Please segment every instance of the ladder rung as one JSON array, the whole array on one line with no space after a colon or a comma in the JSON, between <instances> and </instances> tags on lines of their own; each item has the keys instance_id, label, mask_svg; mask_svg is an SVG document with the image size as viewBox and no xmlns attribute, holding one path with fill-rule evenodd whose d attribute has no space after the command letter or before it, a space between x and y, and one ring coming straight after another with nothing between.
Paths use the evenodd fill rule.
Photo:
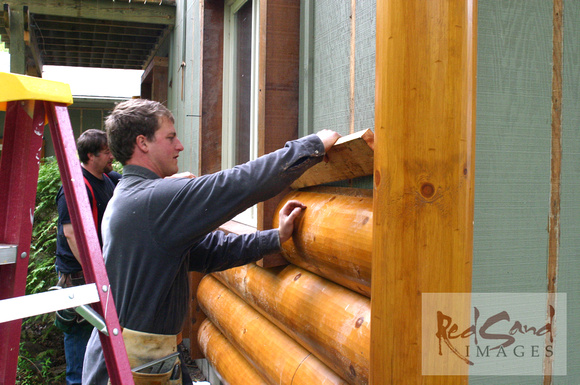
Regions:
<instances>
[{"instance_id":1,"label":"ladder rung","mask_svg":"<svg viewBox=\"0 0 580 385\"><path fill-rule=\"evenodd\" d=\"M14 245L0 244L0 265L11 264L12 264L16 263L17 255L17 245Z\"/></svg>"},{"instance_id":2,"label":"ladder rung","mask_svg":"<svg viewBox=\"0 0 580 385\"><path fill-rule=\"evenodd\" d=\"M99 297L96 284L93 283L59 290L52 290L47 292L6 299L0 301L0 323L47 313L97 302L99 301Z\"/></svg>"}]
</instances>

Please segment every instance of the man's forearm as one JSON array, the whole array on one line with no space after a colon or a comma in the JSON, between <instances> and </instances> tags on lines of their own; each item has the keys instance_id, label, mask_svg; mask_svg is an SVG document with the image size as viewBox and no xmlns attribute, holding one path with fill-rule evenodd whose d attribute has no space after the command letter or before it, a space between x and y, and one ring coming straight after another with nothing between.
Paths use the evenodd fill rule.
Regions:
<instances>
[{"instance_id":1,"label":"man's forearm","mask_svg":"<svg viewBox=\"0 0 580 385\"><path fill-rule=\"evenodd\" d=\"M74 256L81 266L82 266L82 262L81 262L79 253L74 232L74 230L72 224L64 224L63 227L63 232L67 240L67 242Z\"/></svg>"}]
</instances>

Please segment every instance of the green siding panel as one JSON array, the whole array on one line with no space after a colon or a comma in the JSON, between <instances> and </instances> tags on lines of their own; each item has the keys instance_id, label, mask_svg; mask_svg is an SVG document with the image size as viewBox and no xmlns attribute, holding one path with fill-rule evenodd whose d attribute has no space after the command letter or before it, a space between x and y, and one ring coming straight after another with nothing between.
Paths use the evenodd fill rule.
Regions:
<instances>
[{"instance_id":1,"label":"green siding panel","mask_svg":"<svg viewBox=\"0 0 580 385\"><path fill-rule=\"evenodd\" d=\"M552 2L543 0L511 1L484 0L478 2L477 108L475 184L473 279L472 292L545 292L547 288L547 266L549 197L550 192L552 11ZM542 384L542 377L498 376L470 376L470 384Z\"/></svg>"},{"instance_id":2,"label":"green siding panel","mask_svg":"<svg viewBox=\"0 0 580 385\"><path fill-rule=\"evenodd\" d=\"M479 1L478 17L478 73L476 155L473 284L473 292L545 292L547 288L548 224L550 188L551 134L552 16L553 2L540 0L528 1L488 1ZM577 197L580 187L580 3L572 0L564 0L564 62L562 111L563 137L560 246L559 255L558 292L567 293L567 376L554 376L554 384L580 384L580 353L577 348L579 340L580 298L580 204ZM542 384L542 377L470 377L470 384Z\"/></svg>"},{"instance_id":3,"label":"green siding panel","mask_svg":"<svg viewBox=\"0 0 580 385\"><path fill-rule=\"evenodd\" d=\"M176 9L176 22L172 37L171 48L169 54L169 68L168 106L174 115L175 119L175 125L178 136L184 146L184 150L180 154L178 163L180 172L190 171L198 176L199 160L199 123L200 115L199 111L200 75L200 7L199 2L190 0L179 4ZM181 62L185 62L185 67L181 67Z\"/></svg>"},{"instance_id":4,"label":"green siding panel","mask_svg":"<svg viewBox=\"0 0 580 385\"><path fill-rule=\"evenodd\" d=\"M319 0L314 2L314 57L313 118L314 132L324 129L331 129L343 134L349 134L350 114L350 106L349 102L350 94L350 21L351 7L350 2L343 1L337 2L333 0Z\"/></svg>"},{"instance_id":5,"label":"green siding panel","mask_svg":"<svg viewBox=\"0 0 580 385\"><path fill-rule=\"evenodd\" d=\"M550 179L551 113L551 5L543 0L521 2L488 0L479 2L478 39L478 60L475 198L474 253L473 292L525 291L541 292L546 290L547 226Z\"/></svg>"},{"instance_id":6,"label":"green siding panel","mask_svg":"<svg viewBox=\"0 0 580 385\"><path fill-rule=\"evenodd\" d=\"M354 132L370 128L374 131L375 80L376 52L376 0L356 1L356 28L355 55L355 95Z\"/></svg>"}]
</instances>

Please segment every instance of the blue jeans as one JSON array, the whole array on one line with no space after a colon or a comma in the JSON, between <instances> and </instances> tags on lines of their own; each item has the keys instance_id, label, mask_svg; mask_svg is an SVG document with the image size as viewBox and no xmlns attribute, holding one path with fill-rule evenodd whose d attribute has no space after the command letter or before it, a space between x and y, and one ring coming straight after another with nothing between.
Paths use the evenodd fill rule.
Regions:
<instances>
[{"instance_id":1,"label":"blue jeans","mask_svg":"<svg viewBox=\"0 0 580 385\"><path fill-rule=\"evenodd\" d=\"M93 328L87 321L82 323L73 325L70 331L64 334L64 341L66 364L66 385L81 385L83 362L86 346Z\"/></svg>"}]
</instances>

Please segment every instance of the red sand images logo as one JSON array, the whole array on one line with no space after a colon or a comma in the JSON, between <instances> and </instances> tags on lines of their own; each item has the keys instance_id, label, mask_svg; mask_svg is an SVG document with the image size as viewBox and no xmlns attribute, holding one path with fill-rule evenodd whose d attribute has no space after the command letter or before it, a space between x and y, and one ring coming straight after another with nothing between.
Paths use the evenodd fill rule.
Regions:
<instances>
[{"instance_id":1,"label":"red sand images logo","mask_svg":"<svg viewBox=\"0 0 580 385\"><path fill-rule=\"evenodd\" d=\"M422 304L422 371L424 375L542 375L548 366L554 375L566 375L566 296L563 292L551 297L552 302L548 302L548 294L541 293L424 293Z\"/></svg>"},{"instance_id":2,"label":"red sand images logo","mask_svg":"<svg viewBox=\"0 0 580 385\"><path fill-rule=\"evenodd\" d=\"M466 350L463 355L459 348L453 345L452 340L459 340L459 347L464 340L474 336L477 356L484 356L489 357L490 352L497 350L496 354L507 357L506 349L513 346L513 355L516 357L523 357L526 353L525 345L516 344L516 338L518 334L525 334L529 333L538 337L548 334L550 344L544 347L546 357L551 357L553 354L553 342L552 323L555 315L555 311L553 307L549 305L550 321L541 327L530 326L517 320L512 322L508 311L503 311L493 315L485 320L482 326L478 327L480 312L478 308L474 306L475 321L473 325L466 329L462 333L457 334L459 327L453 321L451 317L444 314L440 311L437 312L437 333L436 335L439 340L439 355L443 355L442 350L442 342L458 357L466 363L474 366L474 362L470 360L470 344L463 344ZM537 345L531 345L531 350L529 353L535 356L539 356L539 347L544 341L540 340ZM503 329L510 328L505 333L492 333L488 331L496 325ZM484 343L480 339L496 342L504 341L495 346L484 345L484 349L480 346Z\"/></svg>"}]
</instances>

